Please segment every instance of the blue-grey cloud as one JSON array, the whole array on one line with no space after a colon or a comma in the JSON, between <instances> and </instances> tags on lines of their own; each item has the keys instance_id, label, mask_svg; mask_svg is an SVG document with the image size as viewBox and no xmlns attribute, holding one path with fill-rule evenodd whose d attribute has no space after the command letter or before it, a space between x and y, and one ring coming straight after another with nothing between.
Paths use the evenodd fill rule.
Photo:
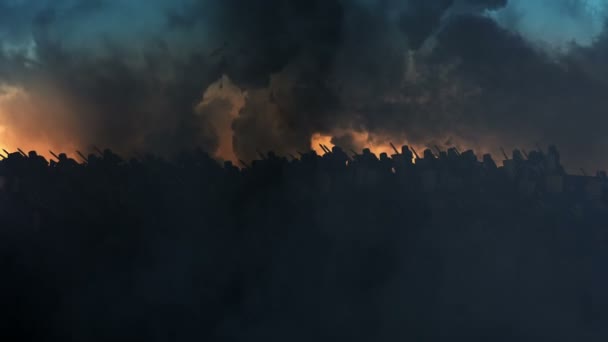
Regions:
<instances>
[{"instance_id":1,"label":"blue-grey cloud","mask_svg":"<svg viewBox=\"0 0 608 342\"><path fill-rule=\"evenodd\" d=\"M605 19L608 13L608 2L601 0L539 0L535 1L515 0L510 0L507 6L489 14L494 18L504 27L519 33L531 41L542 46L547 49L554 49L567 50L571 44L588 45L592 44L604 28Z\"/></svg>"}]
</instances>

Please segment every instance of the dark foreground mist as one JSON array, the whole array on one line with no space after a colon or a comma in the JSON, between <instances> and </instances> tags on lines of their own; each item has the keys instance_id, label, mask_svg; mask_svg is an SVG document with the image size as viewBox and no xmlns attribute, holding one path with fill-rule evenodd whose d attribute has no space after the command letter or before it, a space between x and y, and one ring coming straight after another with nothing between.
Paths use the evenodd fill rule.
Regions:
<instances>
[{"instance_id":1,"label":"dark foreground mist","mask_svg":"<svg viewBox=\"0 0 608 342\"><path fill-rule=\"evenodd\" d=\"M12 154L0 164L0 197L1 317L3 341L515 341L605 341L608 337L608 214L607 179L603 173L590 177L564 175L557 150L533 151L526 158L518 151L499 169L488 155L480 162L471 152L444 151L437 159L429 150L414 165L407 147L391 158L363 153L352 158L337 148L321 158L310 152L291 162L271 154L241 170L228 164L221 166L201 152L187 152L170 162L149 156L124 162L107 150L102 157L90 156L86 165L62 157L49 165L41 157Z\"/></svg>"}]
</instances>

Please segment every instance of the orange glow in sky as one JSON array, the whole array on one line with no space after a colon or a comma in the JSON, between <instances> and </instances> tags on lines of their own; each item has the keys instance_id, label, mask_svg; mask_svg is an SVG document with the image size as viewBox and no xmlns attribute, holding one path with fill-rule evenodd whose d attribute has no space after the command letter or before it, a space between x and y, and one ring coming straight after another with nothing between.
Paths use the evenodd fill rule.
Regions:
<instances>
[{"instance_id":1,"label":"orange glow in sky","mask_svg":"<svg viewBox=\"0 0 608 342\"><path fill-rule=\"evenodd\" d=\"M390 145L391 141L399 151L404 144L414 148L419 155L426 147L422 145L408 143L402 139L396 139L392 140L384 137L377 137L372 135L368 132L361 132L353 130L339 130L333 135L317 133L313 134L311 138L311 149L317 152L317 154L322 155L325 153L320 146L320 144L327 146L331 149L334 145L331 140L335 136L341 136L346 134L350 135L355 146L354 151L360 154L363 148L369 148L377 157L382 153L386 153L390 156L396 153ZM341 146L343 148L347 147ZM345 152L350 153L350 151Z\"/></svg>"},{"instance_id":2,"label":"orange glow in sky","mask_svg":"<svg viewBox=\"0 0 608 342\"><path fill-rule=\"evenodd\" d=\"M34 101L23 88L0 84L0 153L6 156L5 150L12 153L20 149L27 153L33 150L48 159L53 158L48 150L53 150L56 154L65 153L74 159L78 145L68 137L48 122L53 123L51 119L45 122L41 120L40 112L46 109L52 112L49 108L51 104Z\"/></svg>"}]
</instances>

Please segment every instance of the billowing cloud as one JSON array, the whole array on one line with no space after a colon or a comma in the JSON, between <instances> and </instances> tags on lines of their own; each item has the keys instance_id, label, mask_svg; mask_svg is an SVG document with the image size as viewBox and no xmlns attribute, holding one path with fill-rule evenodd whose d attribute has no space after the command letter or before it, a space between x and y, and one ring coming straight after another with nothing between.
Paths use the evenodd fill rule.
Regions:
<instances>
[{"instance_id":1,"label":"billowing cloud","mask_svg":"<svg viewBox=\"0 0 608 342\"><path fill-rule=\"evenodd\" d=\"M501 26L525 36L529 40L549 51L555 50L559 51L566 50L573 44L583 45L587 46L594 43L599 34L603 31L606 17L608 13L608 2L601 0L540 0L536 1L516 0L510 0L504 8L494 11L490 14Z\"/></svg>"},{"instance_id":2,"label":"billowing cloud","mask_svg":"<svg viewBox=\"0 0 608 342\"><path fill-rule=\"evenodd\" d=\"M567 162L590 168L608 166L602 160L608 141L602 133L606 69L601 60L606 53L605 12L600 2L545 1L542 14L536 2L496 0L364 0L174 1L162 0L122 2L103 0L16 1L0 0L0 83L27 93L27 100L0 105L3 127L16 139L0 141L0 145L26 148L34 127L44 127L45 141L70 141L55 145L85 148L91 144L108 146L124 152L142 149L167 154L184 147L199 146L222 158L255 158L257 149L274 149L288 154L309 147L312 135L367 137L369 141L447 146L451 144L496 152L499 146L532 148L536 144L558 143Z\"/></svg>"}]
</instances>

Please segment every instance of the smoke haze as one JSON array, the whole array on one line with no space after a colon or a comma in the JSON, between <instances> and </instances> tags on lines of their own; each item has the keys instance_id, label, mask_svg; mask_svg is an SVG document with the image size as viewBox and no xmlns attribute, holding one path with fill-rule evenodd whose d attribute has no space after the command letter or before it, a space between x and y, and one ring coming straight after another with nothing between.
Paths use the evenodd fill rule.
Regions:
<instances>
[{"instance_id":1,"label":"smoke haze","mask_svg":"<svg viewBox=\"0 0 608 342\"><path fill-rule=\"evenodd\" d=\"M147 151L168 154L185 147L199 146L222 159L255 159L257 149L289 153L309 149L314 134L334 137L336 141L356 141L352 148L363 148L362 134L376 144L386 141L422 146L436 144L497 153L499 146L530 148L557 143L569 168L607 168L606 111L608 35L605 29L606 7L605 1L442 0L428 1L364 0L350 1L330 0L206 1L178 0L128 1L36 1L0 0L0 144L7 148L41 149L45 146L69 152L95 144L122 152Z\"/></svg>"}]
</instances>

